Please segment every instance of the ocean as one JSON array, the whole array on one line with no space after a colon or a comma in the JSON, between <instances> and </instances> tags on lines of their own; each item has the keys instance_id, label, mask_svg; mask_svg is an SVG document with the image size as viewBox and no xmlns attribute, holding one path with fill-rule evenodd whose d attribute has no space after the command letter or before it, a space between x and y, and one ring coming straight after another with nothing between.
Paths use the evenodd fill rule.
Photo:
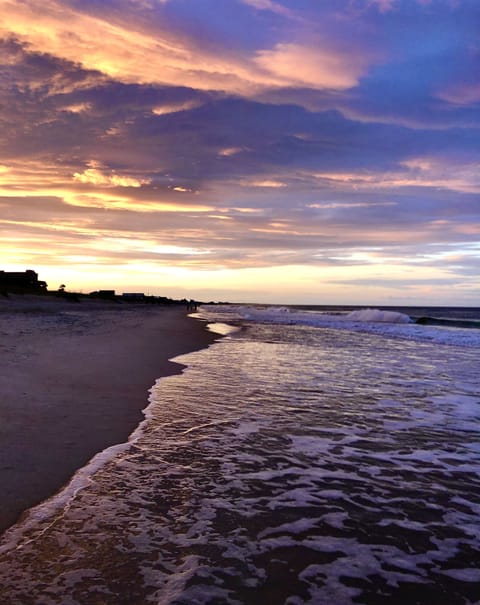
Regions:
<instances>
[{"instance_id":1,"label":"ocean","mask_svg":"<svg viewBox=\"0 0 480 605\"><path fill-rule=\"evenodd\" d=\"M219 605L223 604L284 605L480 604L480 309L421 308L271 307L239 305L202 306L196 316L220 336L211 347L175 359L186 366L181 374L160 379L152 388L145 420L126 443L108 449L79 471L65 491L35 509L25 521L9 530L0 546L0 605Z\"/></svg>"}]
</instances>

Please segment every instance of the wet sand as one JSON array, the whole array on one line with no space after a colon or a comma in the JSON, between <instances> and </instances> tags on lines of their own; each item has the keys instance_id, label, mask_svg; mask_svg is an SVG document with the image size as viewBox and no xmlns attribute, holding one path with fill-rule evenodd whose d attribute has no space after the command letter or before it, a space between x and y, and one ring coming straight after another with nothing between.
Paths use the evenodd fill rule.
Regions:
<instances>
[{"instance_id":1,"label":"wet sand","mask_svg":"<svg viewBox=\"0 0 480 605\"><path fill-rule=\"evenodd\" d=\"M14 297L0 301L0 484L3 492L0 501L0 532L15 523L22 512L54 494L83 466L98 452L112 445L124 442L143 418L141 410L148 404L148 390L157 378L181 371L182 366L169 361L172 357L208 346L217 337L205 329L204 324L187 316L185 308L90 302L74 303L30 297Z\"/></svg>"}]
</instances>

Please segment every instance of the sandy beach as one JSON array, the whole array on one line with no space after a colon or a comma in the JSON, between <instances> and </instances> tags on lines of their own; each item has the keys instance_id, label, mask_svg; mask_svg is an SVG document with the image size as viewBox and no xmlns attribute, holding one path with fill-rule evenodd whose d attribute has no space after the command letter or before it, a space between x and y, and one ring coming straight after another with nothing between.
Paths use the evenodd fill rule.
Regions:
<instances>
[{"instance_id":1,"label":"sandy beach","mask_svg":"<svg viewBox=\"0 0 480 605\"><path fill-rule=\"evenodd\" d=\"M57 492L73 474L98 452L112 445L124 442L143 418L142 411L148 403L148 390L157 378L181 371L182 367L168 359L206 346L216 338L207 331L202 323L187 316L185 308L142 305L127 305L89 301L74 303L38 297L13 297L0 300L0 483L3 489L0 504L0 532L12 525L24 511Z\"/></svg>"}]
</instances>

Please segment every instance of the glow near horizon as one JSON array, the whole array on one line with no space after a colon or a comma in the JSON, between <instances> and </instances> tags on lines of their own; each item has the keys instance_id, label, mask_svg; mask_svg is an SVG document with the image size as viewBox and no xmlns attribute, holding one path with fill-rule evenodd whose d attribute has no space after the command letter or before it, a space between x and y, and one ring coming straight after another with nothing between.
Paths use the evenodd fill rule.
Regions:
<instances>
[{"instance_id":1,"label":"glow near horizon","mask_svg":"<svg viewBox=\"0 0 480 605\"><path fill-rule=\"evenodd\" d=\"M202 0L194 4L177 0L136 4L116 0L107 7L101 2L0 2L4 21L0 28L5 85L0 94L4 109L0 167L0 268L12 270L36 269L54 290L62 282L73 290L115 289L206 300L332 304L479 304L480 175L478 53L474 48L476 5L472 1L346 0L329 9L310 1Z\"/></svg>"}]
</instances>

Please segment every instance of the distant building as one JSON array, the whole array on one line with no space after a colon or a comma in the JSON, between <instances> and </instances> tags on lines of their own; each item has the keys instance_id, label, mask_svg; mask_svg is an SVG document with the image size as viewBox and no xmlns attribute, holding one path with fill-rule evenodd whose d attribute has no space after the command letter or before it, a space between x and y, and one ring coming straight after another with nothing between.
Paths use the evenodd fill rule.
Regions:
<instances>
[{"instance_id":1,"label":"distant building","mask_svg":"<svg viewBox=\"0 0 480 605\"><path fill-rule=\"evenodd\" d=\"M23 272L7 272L0 269L0 291L14 293L41 293L47 291L47 283L44 281L38 280L38 274L32 270L27 270Z\"/></svg>"},{"instance_id":2,"label":"distant building","mask_svg":"<svg viewBox=\"0 0 480 605\"><path fill-rule=\"evenodd\" d=\"M143 293L122 293L121 298L126 301L131 302L144 302L146 298L145 294Z\"/></svg>"},{"instance_id":3,"label":"distant building","mask_svg":"<svg viewBox=\"0 0 480 605\"><path fill-rule=\"evenodd\" d=\"M90 293L89 296L96 298L109 299L115 299L116 295L115 290L99 290Z\"/></svg>"}]
</instances>

